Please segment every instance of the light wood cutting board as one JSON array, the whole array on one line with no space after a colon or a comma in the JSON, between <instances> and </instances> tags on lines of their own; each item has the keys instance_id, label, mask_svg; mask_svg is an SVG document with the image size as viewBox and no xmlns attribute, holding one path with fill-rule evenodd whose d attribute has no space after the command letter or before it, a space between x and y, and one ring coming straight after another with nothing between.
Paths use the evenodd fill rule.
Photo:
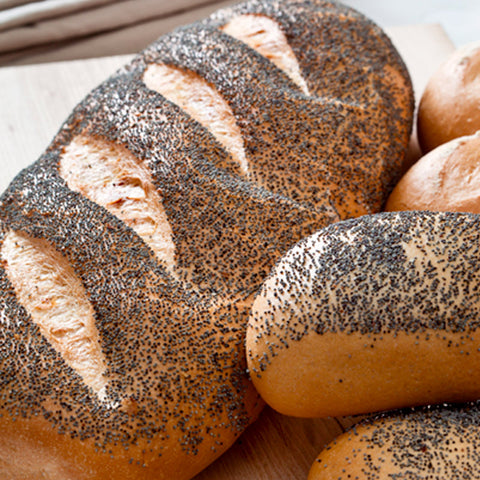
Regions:
<instances>
[{"instance_id":1,"label":"light wood cutting board","mask_svg":"<svg viewBox=\"0 0 480 480\"><path fill-rule=\"evenodd\" d=\"M89 91L127 61L131 57L110 57L104 58L0 69L0 191L4 190L13 177L22 169L38 158L71 110ZM356 420L349 418L321 420L294 419L280 415L267 408L257 422L248 429L231 449L212 465L199 475L195 480L241 480L306 479L309 468L322 447ZM393 27L388 32L405 60L413 79L417 99L419 98L429 77L454 47L439 25ZM412 159L419 155L413 140L411 153Z\"/></svg>"}]
</instances>

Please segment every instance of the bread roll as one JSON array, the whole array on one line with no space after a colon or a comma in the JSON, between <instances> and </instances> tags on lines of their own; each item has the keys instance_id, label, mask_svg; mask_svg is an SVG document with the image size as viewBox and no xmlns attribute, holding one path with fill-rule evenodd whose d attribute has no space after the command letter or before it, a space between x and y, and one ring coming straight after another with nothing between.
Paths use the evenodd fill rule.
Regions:
<instances>
[{"instance_id":1,"label":"bread roll","mask_svg":"<svg viewBox=\"0 0 480 480\"><path fill-rule=\"evenodd\" d=\"M369 21L352 10L327 2L253 2L220 12L209 19L164 36L91 93L73 112L42 157L17 177L0 199L0 290L2 326L0 408L0 478L180 480L191 478L228 448L258 414L263 405L247 375L244 348L246 324L253 296L278 258L295 242L344 216L379 210L402 162L411 125L412 93L406 69L386 36Z\"/></svg>"},{"instance_id":2,"label":"bread roll","mask_svg":"<svg viewBox=\"0 0 480 480\"><path fill-rule=\"evenodd\" d=\"M440 67L429 81L422 95L419 106L417 126L419 142L422 150L425 154L442 144L460 136L471 135L480 129L480 83L478 79L480 75L480 41L458 48Z\"/></svg>"},{"instance_id":3,"label":"bread roll","mask_svg":"<svg viewBox=\"0 0 480 480\"><path fill-rule=\"evenodd\" d=\"M480 416L479 405L475 403L466 405L442 405L413 410L398 411L381 417L365 421L351 429L328 445L315 461L309 473L308 480L345 480L349 479L368 480L374 478L378 480L389 480L393 478L424 479L457 479L472 480L478 478L479 448L479 440Z\"/></svg>"},{"instance_id":4,"label":"bread roll","mask_svg":"<svg viewBox=\"0 0 480 480\"><path fill-rule=\"evenodd\" d=\"M401 179L391 194L386 204L385 211L416 210L449 211L480 213L480 132L473 135L462 137L452 140L436 148L416 162Z\"/></svg>"},{"instance_id":5,"label":"bread roll","mask_svg":"<svg viewBox=\"0 0 480 480\"><path fill-rule=\"evenodd\" d=\"M465 214L421 212L400 212L373 215L334 224L301 241L282 258L264 284L254 302L247 330L247 359L252 380L263 399L276 410L287 415L305 417L344 416L445 401L458 402L480 398L480 331L478 320L480 313L480 293L476 286L480 281L479 265L480 216Z\"/></svg>"}]
</instances>

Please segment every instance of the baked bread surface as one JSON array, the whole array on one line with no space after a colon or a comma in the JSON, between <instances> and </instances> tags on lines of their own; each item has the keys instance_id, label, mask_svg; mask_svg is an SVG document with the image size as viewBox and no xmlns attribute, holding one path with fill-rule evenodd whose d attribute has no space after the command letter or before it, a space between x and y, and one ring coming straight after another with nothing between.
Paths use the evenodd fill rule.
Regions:
<instances>
[{"instance_id":1,"label":"baked bread surface","mask_svg":"<svg viewBox=\"0 0 480 480\"><path fill-rule=\"evenodd\" d=\"M397 411L363 421L335 440L317 457L309 473L308 480L336 479L343 480L354 478L360 480L402 478L411 480L478 479L478 463L480 459L478 452L479 407L478 403L459 405L447 404Z\"/></svg>"},{"instance_id":2,"label":"baked bread surface","mask_svg":"<svg viewBox=\"0 0 480 480\"><path fill-rule=\"evenodd\" d=\"M385 207L386 211L415 210L448 211L480 213L480 192L479 188L480 170L480 131L475 134L456 138L439 146L424 156L414 164L400 180L389 197Z\"/></svg>"},{"instance_id":3,"label":"baked bread surface","mask_svg":"<svg viewBox=\"0 0 480 480\"><path fill-rule=\"evenodd\" d=\"M480 73L480 42L474 42L463 46L454 51L431 77L422 95L418 110L417 128L419 141L422 151L426 154L437 147L456 138L473 134L480 129L480 86L478 80Z\"/></svg>"},{"instance_id":4,"label":"baked bread surface","mask_svg":"<svg viewBox=\"0 0 480 480\"><path fill-rule=\"evenodd\" d=\"M303 417L345 416L432 403L472 401L479 398L479 354L478 344L480 337L479 322L480 304L478 268L479 217L475 215L452 213L412 211L371 215L334 224L299 242L279 261L255 298L247 330L247 360L253 382L264 400L282 414Z\"/></svg>"}]
</instances>

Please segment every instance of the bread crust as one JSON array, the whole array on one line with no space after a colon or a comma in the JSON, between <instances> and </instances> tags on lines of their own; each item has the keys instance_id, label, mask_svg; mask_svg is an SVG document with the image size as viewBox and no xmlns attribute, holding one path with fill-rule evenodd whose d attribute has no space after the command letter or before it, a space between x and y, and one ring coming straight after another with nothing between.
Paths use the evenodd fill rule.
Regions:
<instances>
[{"instance_id":1,"label":"bread crust","mask_svg":"<svg viewBox=\"0 0 480 480\"><path fill-rule=\"evenodd\" d=\"M430 79L422 95L419 105L417 127L420 146L424 155L440 145L459 137L473 134L480 129L480 86L478 80L480 73L480 43L476 42L457 49L440 67Z\"/></svg>"},{"instance_id":2,"label":"bread crust","mask_svg":"<svg viewBox=\"0 0 480 480\"><path fill-rule=\"evenodd\" d=\"M252 379L262 398L274 409L291 416L314 417L353 415L430 403L471 401L480 397L478 382L471 380L480 376L479 326L480 296L475 286L479 275L470 267L478 262L479 220L477 215L425 212L400 212L379 214L334 224L297 244L279 262L255 299L247 330L247 360Z\"/></svg>"},{"instance_id":3,"label":"bread crust","mask_svg":"<svg viewBox=\"0 0 480 480\"><path fill-rule=\"evenodd\" d=\"M439 146L417 161L401 179L392 192L385 206L385 211L416 210L448 211L480 213L480 131L475 134L457 138Z\"/></svg>"},{"instance_id":4,"label":"bread crust","mask_svg":"<svg viewBox=\"0 0 480 480\"><path fill-rule=\"evenodd\" d=\"M354 10L335 2L287 2L283 8L279 9L276 1L264 4L262 12L280 24L297 59L311 96L300 95L301 90L283 73L283 79L294 85L299 94L291 97L283 107L285 97L280 89L281 98L269 97L268 103L254 95L269 81L258 76L259 83L240 82L240 100L251 98L245 105L257 105L264 118L260 131L253 117L246 123L245 138L261 142L264 148L254 150L255 155L252 159L252 170L258 172L259 183L309 205L331 203L343 219L380 211L386 200L385 192L390 192L399 178L410 135L414 98L408 72L385 33L372 22ZM247 6L240 4L231 10L222 11L212 16L208 24L214 26L223 25L234 16L252 12ZM289 125L288 166L279 161L278 146L285 142L283 125ZM262 71L278 70L274 65L262 59ZM247 67L243 64L239 72L244 72ZM310 180L299 183L298 177ZM305 162L305 158L312 158L314 162Z\"/></svg>"},{"instance_id":5,"label":"bread crust","mask_svg":"<svg viewBox=\"0 0 480 480\"><path fill-rule=\"evenodd\" d=\"M479 407L478 403L459 405L446 404L417 409L398 411L363 421L329 444L314 462L309 473L308 480L338 479L343 480L354 478L360 480L372 479L385 480L393 478L426 479L438 480L449 478L458 478L471 479L478 478L478 468L479 456L478 451Z\"/></svg>"}]
</instances>

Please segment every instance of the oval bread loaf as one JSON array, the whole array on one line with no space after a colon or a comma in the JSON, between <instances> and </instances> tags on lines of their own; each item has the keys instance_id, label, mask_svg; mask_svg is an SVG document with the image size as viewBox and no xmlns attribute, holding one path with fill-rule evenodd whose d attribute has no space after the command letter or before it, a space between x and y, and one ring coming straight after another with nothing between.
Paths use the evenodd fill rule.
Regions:
<instances>
[{"instance_id":1,"label":"oval bread loaf","mask_svg":"<svg viewBox=\"0 0 480 480\"><path fill-rule=\"evenodd\" d=\"M477 287L480 282L479 264L480 219L477 215L425 212L401 212L372 215L334 224L301 241L282 258L264 284L254 302L247 330L247 359L252 380L263 399L277 411L291 416L312 417L351 415L445 401L457 402L480 399L480 291Z\"/></svg>"},{"instance_id":2,"label":"oval bread loaf","mask_svg":"<svg viewBox=\"0 0 480 480\"><path fill-rule=\"evenodd\" d=\"M392 192L386 204L385 211L416 210L449 211L480 213L480 131L473 135L456 138L434 149L415 163L401 179Z\"/></svg>"},{"instance_id":3,"label":"oval bread loaf","mask_svg":"<svg viewBox=\"0 0 480 480\"><path fill-rule=\"evenodd\" d=\"M464 46L456 50L440 67L430 79L422 95L418 110L417 123L418 136L420 145L423 152L425 154L442 144L450 141L456 138L475 133L480 127L480 42L475 42Z\"/></svg>"},{"instance_id":4,"label":"oval bread loaf","mask_svg":"<svg viewBox=\"0 0 480 480\"><path fill-rule=\"evenodd\" d=\"M393 478L407 478L411 480L477 479L478 477L480 417L479 404L439 405L414 410L396 411L384 416L363 421L330 443L314 462L309 473L308 480L346 480L350 479L365 480L389 480Z\"/></svg>"},{"instance_id":5,"label":"oval bread loaf","mask_svg":"<svg viewBox=\"0 0 480 480\"><path fill-rule=\"evenodd\" d=\"M358 13L335 3L319 1L283 2L253 1L216 14L210 18L162 37L94 91L73 112L40 160L20 174L0 199L0 320L2 324L0 403L0 478L180 480L191 478L226 450L256 417L263 405L247 374L243 340L253 296L278 258L301 238L341 218L380 210L400 169L408 141L412 115L412 90L405 66L383 32Z\"/></svg>"}]
</instances>

